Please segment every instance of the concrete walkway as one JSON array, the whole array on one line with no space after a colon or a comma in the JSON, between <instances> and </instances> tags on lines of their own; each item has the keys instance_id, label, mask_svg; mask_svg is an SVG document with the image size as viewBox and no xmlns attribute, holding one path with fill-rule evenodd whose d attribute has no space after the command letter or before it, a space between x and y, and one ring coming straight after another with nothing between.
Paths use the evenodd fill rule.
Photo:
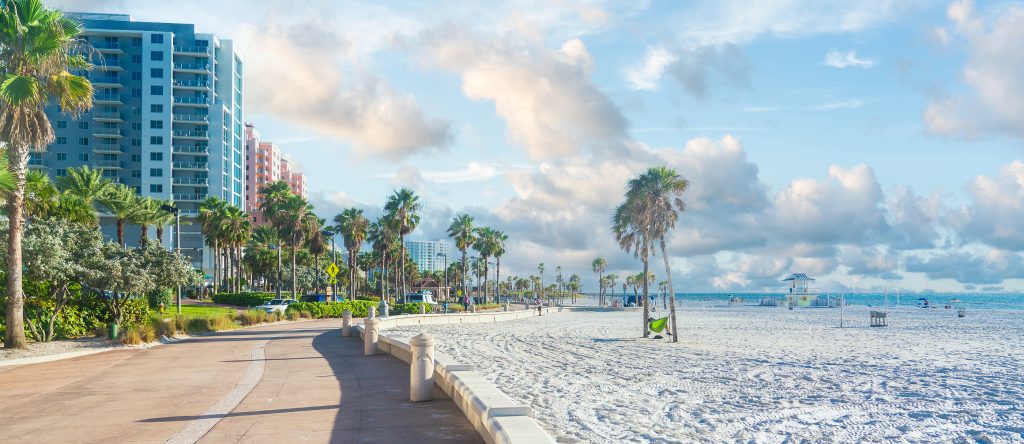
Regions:
<instances>
[{"instance_id":1,"label":"concrete walkway","mask_svg":"<svg viewBox=\"0 0 1024 444\"><path fill-rule=\"evenodd\" d=\"M409 403L407 364L386 355L363 357L361 340L340 337L338 320L319 320L227 332L145 350L119 350L56 362L0 368L0 426L5 442L60 443L271 442L336 442L340 443L389 442L482 442L480 437L458 408L438 389L433 402Z\"/></svg>"}]
</instances>

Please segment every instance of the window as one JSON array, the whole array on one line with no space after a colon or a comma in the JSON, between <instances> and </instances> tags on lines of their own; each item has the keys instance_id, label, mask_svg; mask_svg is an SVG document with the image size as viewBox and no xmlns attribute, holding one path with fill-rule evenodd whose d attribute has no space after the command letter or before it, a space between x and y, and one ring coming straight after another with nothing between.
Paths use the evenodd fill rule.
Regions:
<instances>
[{"instance_id":1,"label":"window","mask_svg":"<svg viewBox=\"0 0 1024 444\"><path fill-rule=\"evenodd\" d=\"M161 120L151 120L150 123L150 128L153 129L162 129L163 127L163 121Z\"/></svg>"},{"instance_id":2,"label":"window","mask_svg":"<svg viewBox=\"0 0 1024 444\"><path fill-rule=\"evenodd\" d=\"M150 187L150 192L153 193L162 193L162 185L158 184L151 184Z\"/></svg>"},{"instance_id":3,"label":"window","mask_svg":"<svg viewBox=\"0 0 1024 444\"><path fill-rule=\"evenodd\" d=\"M133 80L141 80L142 78L142 73L138 71L134 71L131 73L132 79Z\"/></svg>"},{"instance_id":4,"label":"window","mask_svg":"<svg viewBox=\"0 0 1024 444\"><path fill-rule=\"evenodd\" d=\"M58 121L57 122L57 128L59 129L63 129L67 127L67 121L60 120Z\"/></svg>"},{"instance_id":5,"label":"window","mask_svg":"<svg viewBox=\"0 0 1024 444\"><path fill-rule=\"evenodd\" d=\"M113 179L117 178L117 171L113 170L104 170L102 175L104 178Z\"/></svg>"},{"instance_id":6,"label":"window","mask_svg":"<svg viewBox=\"0 0 1024 444\"><path fill-rule=\"evenodd\" d=\"M80 160L78 161L88 161L89 159L89 154L87 153L79 153L78 159Z\"/></svg>"},{"instance_id":7,"label":"window","mask_svg":"<svg viewBox=\"0 0 1024 444\"><path fill-rule=\"evenodd\" d=\"M160 68L151 68L151 78L163 78L163 70Z\"/></svg>"},{"instance_id":8,"label":"window","mask_svg":"<svg viewBox=\"0 0 1024 444\"><path fill-rule=\"evenodd\" d=\"M57 169L56 176L59 177L63 177L67 175L67 169L66 169L60 168L62 169Z\"/></svg>"},{"instance_id":9,"label":"window","mask_svg":"<svg viewBox=\"0 0 1024 444\"><path fill-rule=\"evenodd\" d=\"M79 139L79 144L84 146L88 146L89 144L89 138L85 137Z\"/></svg>"},{"instance_id":10,"label":"window","mask_svg":"<svg viewBox=\"0 0 1024 444\"><path fill-rule=\"evenodd\" d=\"M156 113L162 113L163 109L162 104L151 104L151 112Z\"/></svg>"},{"instance_id":11,"label":"window","mask_svg":"<svg viewBox=\"0 0 1024 444\"><path fill-rule=\"evenodd\" d=\"M63 161L67 160L67 153L61 152L57 153L56 154L56 159L59 161Z\"/></svg>"},{"instance_id":12,"label":"window","mask_svg":"<svg viewBox=\"0 0 1024 444\"><path fill-rule=\"evenodd\" d=\"M132 162L141 162L141 154L133 154L131 157Z\"/></svg>"},{"instance_id":13,"label":"window","mask_svg":"<svg viewBox=\"0 0 1024 444\"><path fill-rule=\"evenodd\" d=\"M141 146L141 139L132 139L131 142L131 146Z\"/></svg>"},{"instance_id":14,"label":"window","mask_svg":"<svg viewBox=\"0 0 1024 444\"><path fill-rule=\"evenodd\" d=\"M161 51L151 51L151 60L156 61L162 61L163 59L163 52Z\"/></svg>"},{"instance_id":15,"label":"window","mask_svg":"<svg viewBox=\"0 0 1024 444\"><path fill-rule=\"evenodd\" d=\"M141 55L137 54L133 54L135 55L132 55L132 62L135 63L140 63L142 62L142 58Z\"/></svg>"},{"instance_id":16,"label":"window","mask_svg":"<svg viewBox=\"0 0 1024 444\"><path fill-rule=\"evenodd\" d=\"M162 177L162 169L160 168L151 168L150 171L150 177Z\"/></svg>"},{"instance_id":17,"label":"window","mask_svg":"<svg viewBox=\"0 0 1024 444\"><path fill-rule=\"evenodd\" d=\"M141 176L141 171L139 170L132 170L131 173L131 177L134 178L140 178Z\"/></svg>"},{"instance_id":18,"label":"window","mask_svg":"<svg viewBox=\"0 0 1024 444\"><path fill-rule=\"evenodd\" d=\"M151 136L150 140L150 144L153 145L161 145L163 144L162 137L160 136Z\"/></svg>"},{"instance_id":19,"label":"window","mask_svg":"<svg viewBox=\"0 0 1024 444\"><path fill-rule=\"evenodd\" d=\"M150 153L150 159L153 161L162 161L163 159L163 153L161 152L154 152Z\"/></svg>"},{"instance_id":20,"label":"window","mask_svg":"<svg viewBox=\"0 0 1024 444\"><path fill-rule=\"evenodd\" d=\"M66 137L63 137L61 136L56 138L56 144L61 145L67 144L66 143Z\"/></svg>"},{"instance_id":21,"label":"window","mask_svg":"<svg viewBox=\"0 0 1024 444\"><path fill-rule=\"evenodd\" d=\"M164 41L164 35L162 34L152 34L151 37L151 43L156 44L162 44Z\"/></svg>"},{"instance_id":22,"label":"window","mask_svg":"<svg viewBox=\"0 0 1024 444\"><path fill-rule=\"evenodd\" d=\"M82 129L89 129L89 122L79 122L79 128Z\"/></svg>"},{"instance_id":23,"label":"window","mask_svg":"<svg viewBox=\"0 0 1024 444\"><path fill-rule=\"evenodd\" d=\"M137 122L133 122L132 125L132 130L138 131L141 130L141 123Z\"/></svg>"},{"instance_id":24,"label":"window","mask_svg":"<svg viewBox=\"0 0 1024 444\"><path fill-rule=\"evenodd\" d=\"M151 86L151 95L163 95L163 87L158 85L155 85Z\"/></svg>"},{"instance_id":25,"label":"window","mask_svg":"<svg viewBox=\"0 0 1024 444\"><path fill-rule=\"evenodd\" d=\"M141 38L132 38L131 41L132 46L139 46L141 43Z\"/></svg>"},{"instance_id":26,"label":"window","mask_svg":"<svg viewBox=\"0 0 1024 444\"><path fill-rule=\"evenodd\" d=\"M137 88L133 88L131 92L132 97L136 98L141 97L141 89Z\"/></svg>"}]
</instances>

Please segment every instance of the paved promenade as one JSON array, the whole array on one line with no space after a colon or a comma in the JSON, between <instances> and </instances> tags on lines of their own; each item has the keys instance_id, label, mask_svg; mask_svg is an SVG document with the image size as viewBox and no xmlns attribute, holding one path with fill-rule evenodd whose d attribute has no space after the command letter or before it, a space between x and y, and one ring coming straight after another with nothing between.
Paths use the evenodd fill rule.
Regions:
<instances>
[{"instance_id":1,"label":"paved promenade","mask_svg":"<svg viewBox=\"0 0 1024 444\"><path fill-rule=\"evenodd\" d=\"M420 403L408 402L408 365L387 355L363 357L361 340L339 336L340 320L318 320L233 331L143 350L120 350L56 362L0 368L0 426L6 442L47 443L139 443L310 442L367 443L415 442L478 443L482 440L456 406L439 390L435 390L435 401Z\"/></svg>"}]
</instances>

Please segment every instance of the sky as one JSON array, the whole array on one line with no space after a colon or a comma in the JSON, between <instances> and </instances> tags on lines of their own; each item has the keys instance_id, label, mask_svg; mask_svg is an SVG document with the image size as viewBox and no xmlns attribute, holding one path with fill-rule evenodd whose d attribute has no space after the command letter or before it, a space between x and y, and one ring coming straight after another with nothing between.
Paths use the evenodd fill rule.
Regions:
<instances>
[{"instance_id":1,"label":"sky","mask_svg":"<svg viewBox=\"0 0 1024 444\"><path fill-rule=\"evenodd\" d=\"M675 292L779 290L785 274L801 271L817 278L821 289L988 291L1024 291L1024 45L1024 1L993 2L905 0L634 1L360 2L55 0L49 3L69 11L129 13L137 20L190 23L237 43L246 60L245 117L307 174L310 200L325 219L353 205L376 217L387 195L399 186L415 189L424 203L422 222L411 239L441 239L452 216L463 213L510 236L501 274L531 275L543 261L548 283L556 266L582 277L586 291L597 290L591 260L601 255L619 277L641 271L640 261L617 248L607 222L629 179L652 165L668 165L689 181L685 208L668 242ZM658 280L665 279L659 256L651 263Z\"/></svg>"}]
</instances>

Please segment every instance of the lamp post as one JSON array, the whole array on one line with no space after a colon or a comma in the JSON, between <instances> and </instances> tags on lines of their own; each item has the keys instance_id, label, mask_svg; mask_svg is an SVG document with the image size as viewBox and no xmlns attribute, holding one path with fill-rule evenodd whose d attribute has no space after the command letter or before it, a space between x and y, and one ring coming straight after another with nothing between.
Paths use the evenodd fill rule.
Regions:
<instances>
[{"instance_id":1,"label":"lamp post","mask_svg":"<svg viewBox=\"0 0 1024 444\"><path fill-rule=\"evenodd\" d=\"M447 257L446 253L438 252L435 257L442 257L444 262L444 267L443 267L445 279L444 278L445 288L445 301L447 301L449 295L448 276L447 261Z\"/></svg>"},{"instance_id":2,"label":"lamp post","mask_svg":"<svg viewBox=\"0 0 1024 444\"><path fill-rule=\"evenodd\" d=\"M168 205L161 205L160 209L174 215L175 217L175 240L174 245L176 251L179 255L181 250L180 239L180 211L176 206ZM179 284L176 289L176 305L177 313L181 314L181 288Z\"/></svg>"},{"instance_id":3,"label":"lamp post","mask_svg":"<svg viewBox=\"0 0 1024 444\"><path fill-rule=\"evenodd\" d=\"M275 244L271 244L267 247L272 250L277 250L277 269L275 285L275 297L280 300L281 296L281 290L280 286L281 282L281 267L282 263L281 258L281 250L280 245Z\"/></svg>"}]
</instances>

